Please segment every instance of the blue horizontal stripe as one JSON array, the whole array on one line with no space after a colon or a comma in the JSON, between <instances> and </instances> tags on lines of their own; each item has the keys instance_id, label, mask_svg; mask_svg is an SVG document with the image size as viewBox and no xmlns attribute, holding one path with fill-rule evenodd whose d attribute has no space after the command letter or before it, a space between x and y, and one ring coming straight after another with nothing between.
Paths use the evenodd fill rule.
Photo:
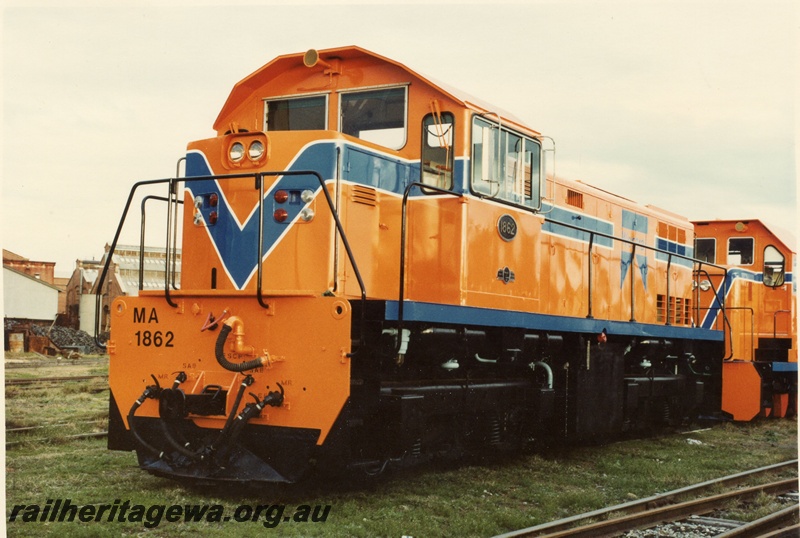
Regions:
<instances>
[{"instance_id":1,"label":"blue horizontal stripe","mask_svg":"<svg viewBox=\"0 0 800 538\"><path fill-rule=\"evenodd\" d=\"M627 322L551 315L463 306L408 301L404 303L404 321L432 322L461 325L522 328L523 329L575 333L599 334L605 329L609 335L616 335L713 341L723 341L723 332L706 329ZM385 314L387 320L393 321L398 319L398 301L386 301Z\"/></svg>"},{"instance_id":2,"label":"blue horizontal stripe","mask_svg":"<svg viewBox=\"0 0 800 538\"><path fill-rule=\"evenodd\" d=\"M656 259L662 261L667 261L669 257L667 253L672 253L681 256L693 257L693 247L689 247L676 242L657 237L655 247L665 252L656 252ZM693 267L693 261L678 257L672 257L672 263L675 264L687 267Z\"/></svg>"},{"instance_id":3,"label":"blue horizontal stripe","mask_svg":"<svg viewBox=\"0 0 800 538\"><path fill-rule=\"evenodd\" d=\"M613 224L596 219L590 216L567 210L557 206L548 206L544 205L542 211L547 217L542 226L542 231L549 233L566 237L588 243L590 238L589 233L565 225L576 226L587 230L599 232L611 236L615 235ZM594 243L601 246L612 248L614 240L608 237L595 236Z\"/></svg>"},{"instance_id":4,"label":"blue horizontal stripe","mask_svg":"<svg viewBox=\"0 0 800 538\"><path fill-rule=\"evenodd\" d=\"M772 362L772 368L774 372L798 372L798 362Z\"/></svg>"}]
</instances>

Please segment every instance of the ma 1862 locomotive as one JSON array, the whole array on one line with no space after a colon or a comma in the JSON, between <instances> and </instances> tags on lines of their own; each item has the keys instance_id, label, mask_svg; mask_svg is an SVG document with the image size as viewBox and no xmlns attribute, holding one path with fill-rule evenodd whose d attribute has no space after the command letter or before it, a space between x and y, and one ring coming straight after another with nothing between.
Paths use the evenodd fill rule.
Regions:
<instances>
[{"instance_id":1,"label":"ma 1862 locomotive","mask_svg":"<svg viewBox=\"0 0 800 538\"><path fill-rule=\"evenodd\" d=\"M216 136L188 144L184 176L139 182L132 189L125 212L142 189L161 186L167 206L167 258L182 249L180 290L169 270L163 289L117 298L111 306L109 448L136 451L142 469L178 479L295 482L316 469L374 472L435 457L517 449L533 441L594 439L725 410L737 419L791 413L796 403L796 333L791 249L759 223L693 223L669 211L642 204L554 174L555 143L511 115L430 80L396 62L354 46L280 56L235 85L214 125ZM748 385L745 409L734 403L741 389L726 390L727 382Z\"/></svg>"}]
</instances>

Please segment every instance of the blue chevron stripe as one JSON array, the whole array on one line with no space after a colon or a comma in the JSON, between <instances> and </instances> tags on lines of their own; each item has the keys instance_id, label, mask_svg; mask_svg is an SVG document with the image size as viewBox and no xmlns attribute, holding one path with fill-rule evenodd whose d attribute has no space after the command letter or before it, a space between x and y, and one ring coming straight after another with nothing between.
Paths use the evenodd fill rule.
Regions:
<instances>
[{"instance_id":1,"label":"blue chevron stripe","mask_svg":"<svg viewBox=\"0 0 800 538\"><path fill-rule=\"evenodd\" d=\"M258 252L258 216L256 205L242 224L237 218L216 179L187 183L187 189L193 197L216 194L219 200L217 224L205 226L227 274L237 289L243 289L256 272ZM314 176L281 176L265 195L265 213L262 248L265 258L288 230L306 204L298 201L279 205L288 211L288 219L283 223L276 223L271 215L277 207L269 194L273 191L281 189L288 190L310 190L317 192L320 188L319 182ZM315 170L320 172L323 178L334 177L336 158L336 147L331 143L309 145L290 166L288 170ZM186 177L208 176L213 174L203 154L199 152L188 152L186 163ZM203 216L207 223L211 208L202 208Z\"/></svg>"}]
</instances>

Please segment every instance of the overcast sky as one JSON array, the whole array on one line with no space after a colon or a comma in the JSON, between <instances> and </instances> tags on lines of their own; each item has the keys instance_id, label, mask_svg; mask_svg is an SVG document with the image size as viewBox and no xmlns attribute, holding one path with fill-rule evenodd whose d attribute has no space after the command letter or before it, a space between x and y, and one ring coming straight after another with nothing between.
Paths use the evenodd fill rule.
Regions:
<instances>
[{"instance_id":1,"label":"overcast sky","mask_svg":"<svg viewBox=\"0 0 800 538\"><path fill-rule=\"evenodd\" d=\"M171 177L188 141L214 136L212 124L234 84L278 55L346 45L359 45L512 112L531 127L556 139L558 175L583 181L643 203L656 205L693 219L758 218L794 232L796 227L796 172L797 90L800 14L795 2L753 1L629 2L553 2L445 4L273 4L265 2L160 2L161 7L136 7L123 0L105 8L101 2L7 0L2 12L2 247L34 260L56 261L56 275L70 275L76 259L100 258L105 243L110 242L131 185L138 180Z\"/></svg>"}]
</instances>

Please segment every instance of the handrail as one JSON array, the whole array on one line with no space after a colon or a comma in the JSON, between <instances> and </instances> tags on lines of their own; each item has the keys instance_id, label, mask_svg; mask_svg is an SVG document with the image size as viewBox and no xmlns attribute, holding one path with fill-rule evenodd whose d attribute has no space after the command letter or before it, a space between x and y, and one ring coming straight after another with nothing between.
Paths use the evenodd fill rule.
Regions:
<instances>
[{"instance_id":1,"label":"handrail","mask_svg":"<svg viewBox=\"0 0 800 538\"><path fill-rule=\"evenodd\" d=\"M718 310L722 313L723 323L723 331L727 327L728 331L729 345L731 352L729 356L724 358L724 360L730 360L733 355L733 344L732 325L726 314L725 299L727 296L727 269L723 268L724 272L722 275L715 274L714 276L722 276L721 285L722 283L722 301L719 297L720 295L717 288L714 284L710 274L702 267L704 263L711 266L719 268L721 267L698 260L698 268L693 271L697 275L702 274L706 276L714 296L714 300L717 304ZM699 305L699 292L696 292L696 298L698 317L701 309ZM711 307L709 307L704 310L711 310Z\"/></svg>"},{"instance_id":2,"label":"handrail","mask_svg":"<svg viewBox=\"0 0 800 538\"><path fill-rule=\"evenodd\" d=\"M95 342L100 348L105 349L106 345L99 340L100 330L100 314L103 295L101 291L106 279L112 258L128 215L135 194L141 187L157 185L167 183L169 190L168 207L173 199L176 204L183 202L177 199L176 186L177 182L190 183L204 181L213 181L277 176L312 175L318 179L340 235L360 288L361 298L361 308L362 340L365 320L366 302L366 291L365 286L340 220L321 175L314 171L277 171L273 172L247 173L221 175L211 175L176 178L167 178L138 181L132 186L128 196L113 239L108 251L103 269L94 288L99 291L96 295L95 322ZM170 206L168 208L167 251L167 263L169 259L169 236L172 231ZM260 276L257 288L258 301L261 306L268 308L262 297L262 284ZM177 307L169 295L169 278L167 275L165 289L165 298L170 306ZM259 213L262 218L259 228L259 235L263 234L263 194L259 201ZM259 254L257 265L260 274L262 270L261 263L261 255L263 248L260 236L258 248ZM263 193L263 180L256 187ZM148 196L151 199L156 197L164 201L163 197Z\"/></svg>"},{"instance_id":3,"label":"handrail","mask_svg":"<svg viewBox=\"0 0 800 538\"><path fill-rule=\"evenodd\" d=\"M176 191L175 198L174 214L175 224L173 232L173 244L175 248L172 253L171 283L173 289L177 289L175 282L176 281L177 261L177 247L178 241L177 237L178 225L177 226L178 218L178 204L183 204L183 201L179 199ZM182 161L185 167L186 158L185 156L178 159L176 165L176 172L175 177L180 178L180 168ZM168 272L167 265L171 261L167 258L165 261L165 272Z\"/></svg>"},{"instance_id":4,"label":"handrail","mask_svg":"<svg viewBox=\"0 0 800 538\"><path fill-rule=\"evenodd\" d=\"M728 310L732 311L737 310L750 310L751 326L750 334L751 338L751 361L755 361L755 310L751 307L724 307L724 310ZM733 357L733 341L731 337L731 355L725 360L728 360Z\"/></svg>"},{"instance_id":5,"label":"handrail","mask_svg":"<svg viewBox=\"0 0 800 538\"><path fill-rule=\"evenodd\" d=\"M125 204L121 218L108 252L106 255L106 261L100 276L97 281L95 288L98 292L96 295L95 322L94 340L98 347L102 349L106 348L105 344L99 341L99 330L102 295L101 291L110 265L110 263L132 202L135 191L140 187L150 185L155 185L166 182L163 178L156 180L146 180L135 183L132 187Z\"/></svg>"},{"instance_id":6,"label":"handrail","mask_svg":"<svg viewBox=\"0 0 800 538\"><path fill-rule=\"evenodd\" d=\"M630 283L630 317L629 322L636 322L635 311L635 280L634 269L636 257L635 258L637 243L633 243L631 251L631 260L630 258L631 267L629 268L629 272L631 276Z\"/></svg>"},{"instance_id":7,"label":"handrail","mask_svg":"<svg viewBox=\"0 0 800 538\"><path fill-rule=\"evenodd\" d=\"M790 310L776 310L773 314L773 338L777 338L777 315L781 313L791 314L793 312ZM791 327L790 329L788 335L791 331Z\"/></svg>"},{"instance_id":8,"label":"handrail","mask_svg":"<svg viewBox=\"0 0 800 538\"><path fill-rule=\"evenodd\" d=\"M332 199L325 185L325 181L318 172L311 170L298 170L294 171L274 171L262 172L255 174L256 181L259 192L259 217L260 221L258 233L257 289L257 298L259 303L264 309L270 308L263 300L262 284L263 274L262 260L263 254L263 224L264 184L263 177L268 176L306 176L311 175L317 178L338 231L360 288L361 300L361 326L360 337L363 344L365 322L366 302L367 295L365 285L355 260L355 257L348 241Z\"/></svg>"},{"instance_id":9,"label":"handrail","mask_svg":"<svg viewBox=\"0 0 800 538\"><path fill-rule=\"evenodd\" d=\"M638 247L642 247L648 250L663 254L667 256L667 260L668 272L673 258L684 259L700 266L703 264L719 269L723 271L723 284L727 279L728 269L724 267L706 262L687 256L671 252L652 246L629 239L623 238L597 231L588 229L565 222L545 217L545 221L555 225L569 228L589 235L589 243L590 247L589 252L588 274L590 281L592 277L591 262L591 250L593 246L595 236L622 242L633 246L631 253L631 265L633 266L635 258L635 252ZM635 301L633 284L634 280L632 275L631 280L631 322L635 321L634 310ZM593 287L589 284L588 289L589 296L588 299L588 317L592 317L592 293ZM667 300L669 297L669 272L667 275ZM669 312L667 310L666 325L670 325L669 320ZM721 305L724 309L724 301L725 297L723 296ZM715 298L719 303L719 297L715 292ZM726 317L726 325L730 328Z\"/></svg>"},{"instance_id":10,"label":"handrail","mask_svg":"<svg viewBox=\"0 0 800 538\"><path fill-rule=\"evenodd\" d=\"M419 187L423 192L428 191L432 191L459 198L464 197L461 193L444 189L419 182L411 182L405 189L402 201L400 261L398 312L397 326L398 336L395 348L395 353L399 352L402 340L402 333L404 322L405 269L407 224L407 214L408 198L413 187Z\"/></svg>"},{"instance_id":11,"label":"handrail","mask_svg":"<svg viewBox=\"0 0 800 538\"><path fill-rule=\"evenodd\" d=\"M593 288L592 253L594 240L594 236L592 233L590 236L588 250L588 312L586 318L589 319L593 319Z\"/></svg>"},{"instance_id":12,"label":"handrail","mask_svg":"<svg viewBox=\"0 0 800 538\"><path fill-rule=\"evenodd\" d=\"M671 325L670 320L670 272L672 260L672 253L669 253L668 256L666 274L666 293L665 304L666 320L665 325Z\"/></svg>"},{"instance_id":13,"label":"handrail","mask_svg":"<svg viewBox=\"0 0 800 538\"><path fill-rule=\"evenodd\" d=\"M168 266L172 247L170 239L173 225L177 231L177 224L173 224L173 216L172 207L173 198L177 202L177 186L175 178L170 178L168 185L168 198L169 198L167 210L166 244L165 251L165 280L164 285L165 299L172 308L177 308L177 303L173 302L170 296L170 285L169 270ZM175 205L175 220L177 220L177 203Z\"/></svg>"},{"instance_id":14,"label":"handrail","mask_svg":"<svg viewBox=\"0 0 800 538\"><path fill-rule=\"evenodd\" d=\"M143 197L141 204L141 221L139 257L139 283L138 287L139 291L143 290L144 257L146 210L145 212L146 204L149 200L155 200L159 201L170 202L170 199L161 196L151 195ZM168 260L165 264L165 271L168 271ZM183 204L183 200L175 200L179 204ZM173 266L173 288L174 286L174 264Z\"/></svg>"}]
</instances>

